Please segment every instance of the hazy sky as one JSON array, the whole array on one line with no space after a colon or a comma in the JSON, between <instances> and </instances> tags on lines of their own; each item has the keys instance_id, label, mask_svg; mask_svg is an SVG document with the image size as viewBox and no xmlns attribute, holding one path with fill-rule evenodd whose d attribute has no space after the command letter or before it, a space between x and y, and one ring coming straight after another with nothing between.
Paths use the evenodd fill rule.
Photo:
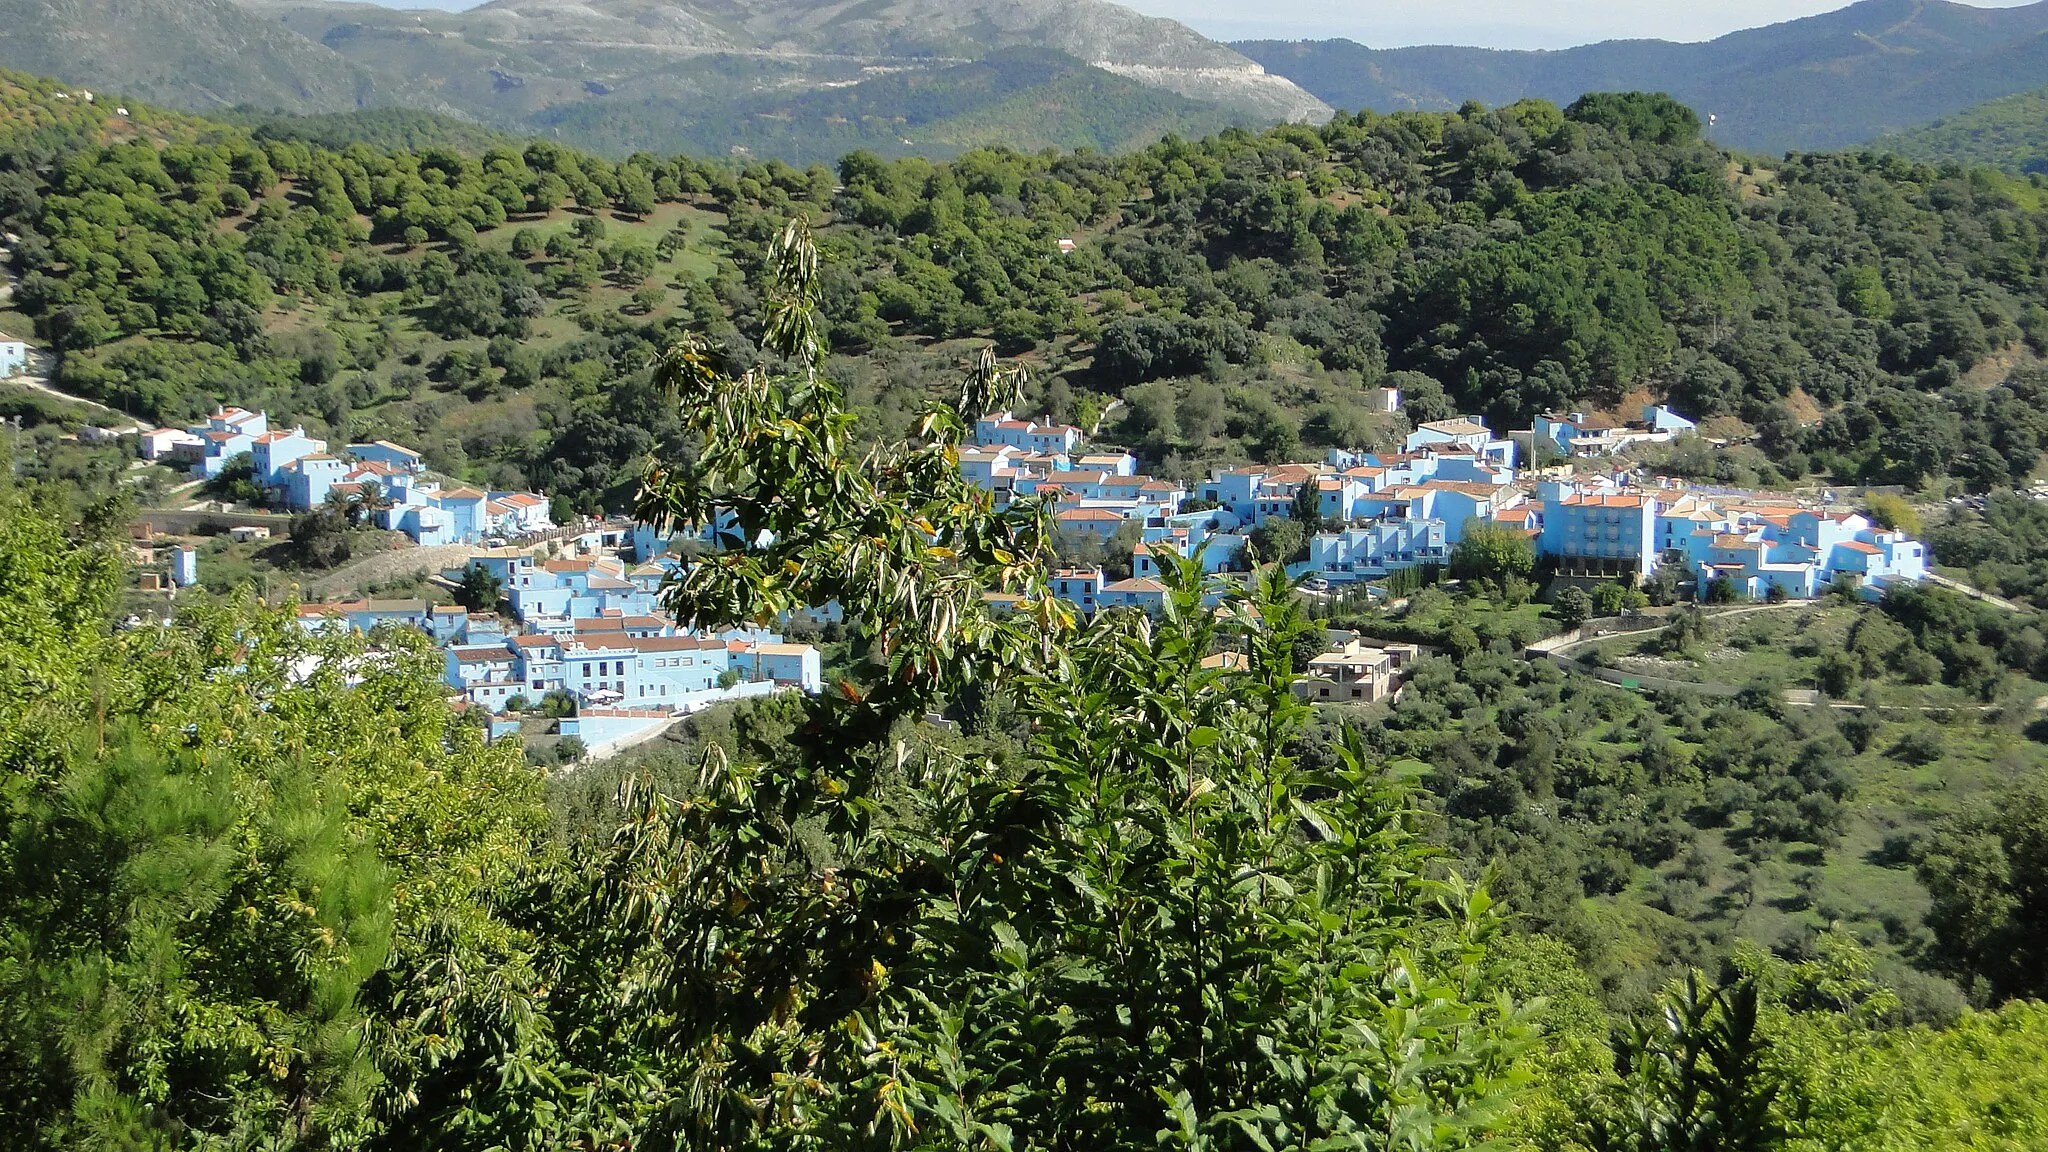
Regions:
<instances>
[{"instance_id":1,"label":"hazy sky","mask_svg":"<svg viewBox=\"0 0 2048 1152\"><path fill-rule=\"evenodd\" d=\"M1141 12L1176 18L1217 39L1347 37L1375 47L1430 43L1512 48L1555 48L1608 39L1649 37L1680 40L1704 40L1736 30L1783 21L1843 7L1848 0L1422 0L1162 0L1120 0ZM477 0L381 0L393 7L430 7L459 10L475 6ZM1978 7L2013 7L2033 0L1973 0Z\"/></svg>"}]
</instances>

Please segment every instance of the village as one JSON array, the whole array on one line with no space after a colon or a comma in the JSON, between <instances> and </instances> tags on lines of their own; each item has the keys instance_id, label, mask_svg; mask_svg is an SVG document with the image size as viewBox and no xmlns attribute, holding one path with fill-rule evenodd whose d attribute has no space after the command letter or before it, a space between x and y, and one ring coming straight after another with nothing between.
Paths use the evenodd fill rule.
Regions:
<instances>
[{"instance_id":1,"label":"village","mask_svg":"<svg viewBox=\"0 0 2048 1152\"><path fill-rule=\"evenodd\" d=\"M815 693L823 687L819 650L761 628L694 634L660 611L657 591L683 561L667 547L623 523L556 525L547 498L533 492L491 491L429 479L420 452L384 440L350 444L335 452L300 428L273 428L267 413L225 407L198 426L141 432L139 455L209 481L243 468L273 507L299 513L346 505L372 526L405 535L422 556L448 554L455 562L428 573L412 596L310 599L298 605L298 622L309 631L344 629L367 636L392 626L422 632L443 650L446 683L462 708L479 713L493 738L519 733L535 717L550 736L599 758L658 735L678 718L722 702L791 691ZM144 593L188 588L201 583L199 546L191 539L167 537L147 521L137 524L132 545ZM230 522L220 535L233 544L268 540L272 529L262 523L238 523L232 509L216 513Z\"/></svg>"},{"instance_id":2,"label":"village","mask_svg":"<svg viewBox=\"0 0 2048 1152\"><path fill-rule=\"evenodd\" d=\"M421 630L443 649L446 685L461 696L460 706L488 715L492 737L519 732L524 713L546 713L559 737L574 737L597 758L660 734L677 718L728 701L794 690L815 695L823 686L820 652L812 645L786 642L781 634L760 628L691 633L658 608L658 590L683 561L670 552L643 563L630 562L630 535L614 524L572 537L548 557L529 547L478 550L464 565L441 572L443 584L486 588L510 615L417 599L308 602L297 607L301 626L314 631L341 627L367 636L386 626Z\"/></svg>"},{"instance_id":3,"label":"village","mask_svg":"<svg viewBox=\"0 0 2048 1152\"><path fill-rule=\"evenodd\" d=\"M1278 557L1311 596L1384 593L1378 582L1411 570L1441 571L1464 536L1480 524L1525 536L1552 579L1589 588L1612 584L1632 590L1656 577L1696 600L1809 600L1844 587L1874 601L1893 585L1925 579L1929 560L1925 544L1829 499L1805 500L1771 493L1700 488L1643 473L1609 458L1631 445L1668 442L1695 433L1692 422L1663 406L1647 406L1636 421L1623 422L1572 413L1538 417L1531 428L1498 437L1478 415L1421 422L1394 451L1330 451L1324 461L1217 469L1194 489L1139 473L1137 458L1122 451L1087 451L1080 428L998 412L977 421L973 446L960 452L961 474L1004 505L1024 497L1048 501L1061 536L1128 542L1130 575L1112 580L1100 565L1052 573L1051 591L1086 613L1126 607L1155 612L1167 601L1160 556L1199 561L1209 574L1249 571L1257 530L1276 518L1306 521L1305 557ZM1316 701L1372 702L1390 696L1416 653L1408 646L1377 647L1333 634L1333 650L1313 661L1298 690ZM1382 397L1387 412L1400 408L1398 393ZM1517 463L1532 458L1546 465L1524 473Z\"/></svg>"},{"instance_id":4,"label":"village","mask_svg":"<svg viewBox=\"0 0 2048 1152\"><path fill-rule=\"evenodd\" d=\"M217 480L234 467L246 467L251 481L267 494L270 504L294 512L309 512L336 497L362 506L374 526L402 532L419 545L472 544L516 538L554 528L548 499L531 492L488 492L466 486L445 487L424 477L424 459L419 452L384 440L353 444L331 454L326 441L308 436L303 427L272 429L267 413L226 406L202 424L183 429L159 428L139 434L141 459L186 468L195 479Z\"/></svg>"},{"instance_id":5,"label":"village","mask_svg":"<svg viewBox=\"0 0 2048 1152\"><path fill-rule=\"evenodd\" d=\"M1391 451L1331 450L1323 461L1220 468L1192 487L1146 475L1130 451L1089 448L1081 428L999 412L980 418L958 461L964 479L991 492L1000 507L1023 497L1047 501L1061 540L1128 549L1128 576L1094 564L1049 572L1049 590L1085 613L1164 606L1163 556L1197 562L1210 574L1249 571L1261 529L1282 518L1302 525L1304 545L1284 561L1309 596L1383 595L1387 579L1415 569L1436 576L1474 525L1524 536L1552 580L1636 588L1657 577L1693 599L1805 600L1844 586L1869 599L1928 572L1923 543L1835 502L1748 491L1706 490L1640 472L1614 456L1628 447L1695 435L1691 421L1663 406L1647 406L1634 422L1555 413L1502 437L1476 415L1419 423ZM274 505L302 513L341 501L422 548L455 546L460 559L434 575L446 590L477 580L496 591L505 612L412 598L317 600L299 608L307 628L404 626L424 632L445 649L447 685L501 733L517 730L522 714L543 711L587 748L615 751L713 703L784 690L819 692L824 677L819 650L761 629L694 635L659 610L660 587L686 560L674 540L624 522L558 527L543 494L446 486L427 476L418 452L383 440L332 451L299 428L272 428L265 413L226 407L199 426L142 433L140 454L208 480L242 466ZM1372 703L1391 697L1420 650L1334 633L1298 688L1316 702ZM195 547L177 542L165 550L167 584L184 588L200 580ZM268 535L266 527L232 526L227 534Z\"/></svg>"}]
</instances>

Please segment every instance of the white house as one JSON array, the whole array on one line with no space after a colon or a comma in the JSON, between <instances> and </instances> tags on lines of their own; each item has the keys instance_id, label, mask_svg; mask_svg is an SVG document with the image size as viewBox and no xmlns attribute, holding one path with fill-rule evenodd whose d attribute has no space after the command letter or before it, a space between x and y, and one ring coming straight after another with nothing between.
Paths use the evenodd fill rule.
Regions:
<instances>
[{"instance_id":1,"label":"white house","mask_svg":"<svg viewBox=\"0 0 2048 1152\"><path fill-rule=\"evenodd\" d=\"M1432 449L1442 452L1447 449L1467 450L1476 457L1510 468L1516 461L1513 441L1495 439L1481 417L1474 415L1466 415L1445 420L1425 422L1418 425L1404 441L1404 451L1411 453Z\"/></svg>"},{"instance_id":2,"label":"white house","mask_svg":"<svg viewBox=\"0 0 2048 1152\"><path fill-rule=\"evenodd\" d=\"M203 441L199 436L186 430L163 427L140 433L140 454L143 459L153 461L170 458L180 454L181 448L186 456L196 460L200 453Z\"/></svg>"}]
</instances>

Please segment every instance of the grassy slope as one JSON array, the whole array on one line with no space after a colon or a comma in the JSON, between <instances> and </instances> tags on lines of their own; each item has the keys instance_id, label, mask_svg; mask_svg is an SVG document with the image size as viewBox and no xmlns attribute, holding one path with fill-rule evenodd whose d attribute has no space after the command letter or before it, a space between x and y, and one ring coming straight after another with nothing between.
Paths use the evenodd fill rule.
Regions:
<instances>
[{"instance_id":1,"label":"grassy slope","mask_svg":"<svg viewBox=\"0 0 2048 1152\"><path fill-rule=\"evenodd\" d=\"M406 442L438 456L445 442L530 437L541 429L539 410L569 401L566 382L555 379L522 391L484 398L470 398L457 389L432 380L411 389L394 382L401 372L425 370L450 351L463 350L482 360L487 343L483 338L447 339L429 330L398 292L383 292L344 304L283 301L265 317L271 335L322 326L361 336L388 322L394 339L393 353L372 370L344 368L336 380L346 382L364 376L375 382L377 400L356 410L358 417L370 422L364 434ZM689 243L672 260L660 264L645 283L663 288L680 277L709 278L725 263L720 215L687 205L664 204L642 221L605 211L606 244L628 239L650 247L679 222L689 221ZM586 335L578 319L616 312L629 303L633 290L602 279L583 300L550 298L525 347L539 353ZM479 238L484 245L504 250L519 229L531 227L545 236L569 231L581 213L567 209L537 217L518 217ZM103 360L143 338L129 338L77 355ZM419 259L426 251L379 245L374 251L403 259ZM680 306L680 294L670 291L666 302L642 319L659 319ZM480 470L464 474L477 483L512 483L514 479ZM543 257L530 263L537 276L552 262Z\"/></svg>"},{"instance_id":2,"label":"grassy slope","mask_svg":"<svg viewBox=\"0 0 2048 1152\"><path fill-rule=\"evenodd\" d=\"M1894 961L1907 956L1918 940L1928 898L1909 870L1887 852L1887 842L1927 834L1944 815L2044 761L2044 749L2022 731L2037 716L2030 702L2048 693L2048 685L2011 674L1999 698L2018 702L2015 707L1983 712L1946 685L1912 685L1889 676L1875 684L1884 725L1844 769L1854 786L1842 840L1827 851L1800 846L1751 866L1730 846L1746 825L1740 817L1724 835L1707 830L1698 840L1710 869L1685 917L1651 907L1679 878L1679 863L1642 870L1635 882L1605 905L1600 916L1668 940L1674 931L1722 930L1764 942L1790 940L1838 921L1876 943ZM1666 677L1738 684L1763 675L1793 686L1810 682L1817 649L1832 650L1864 607L1818 606L1807 612L1762 613L1712 624L1702 660L1644 668ZM1921 764L1901 749L1902 739L1913 733L1932 733L1942 750L1939 760ZM1607 665L1644 646L1639 638L1597 646ZM1614 743L1599 732L1581 733L1581 744Z\"/></svg>"}]
</instances>

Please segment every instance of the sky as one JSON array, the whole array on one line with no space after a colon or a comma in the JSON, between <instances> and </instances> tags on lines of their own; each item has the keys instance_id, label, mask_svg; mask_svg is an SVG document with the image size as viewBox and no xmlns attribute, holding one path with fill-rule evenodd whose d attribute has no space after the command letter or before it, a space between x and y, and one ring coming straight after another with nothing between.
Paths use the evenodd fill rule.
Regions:
<instances>
[{"instance_id":1,"label":"sky","mask_svg":"<svg viewBox=\"0 0 2048 1152\"><path fill-rule=\"evenodd\" d=\"M1412 0L1119 0L1141 12L1178 19L1216 40L1347 37L1374 48L1419 44L1450 44L1502 48L1559 48L1616 38L1709 39L1730 32L1812 15L1845 6L1846 0L1428 0L1420 4ZM461 10L475 6L477 0L380 0L391 6ZM2034 0L1972 0L1977 7L2010 7Z\"/></svg>"}]
</instances>

